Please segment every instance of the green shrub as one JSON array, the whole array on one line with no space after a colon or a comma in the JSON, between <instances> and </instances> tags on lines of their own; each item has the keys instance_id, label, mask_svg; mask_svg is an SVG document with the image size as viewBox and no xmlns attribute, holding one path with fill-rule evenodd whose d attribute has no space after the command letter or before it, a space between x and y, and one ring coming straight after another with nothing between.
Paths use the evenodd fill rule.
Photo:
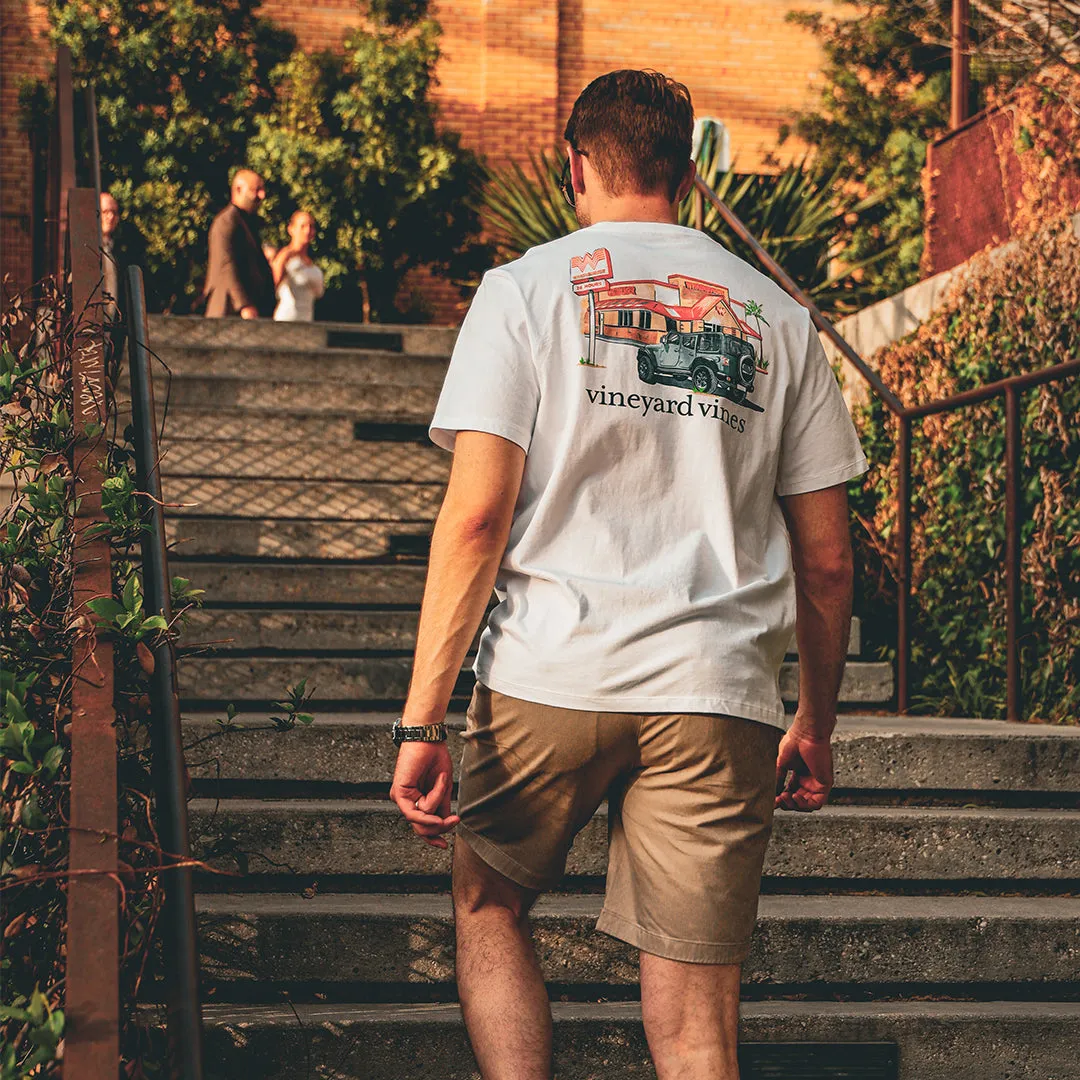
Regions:
<instances>
[{"instance_id":1,"label":"green shrub","mask_svg":"<svg viewBox=\"0 0 1080 1080\"><path fill-rule=\"evenodd\" d=\"M921 420L913 429L912 467L913 699L921 711L943 715L1005 716L1005 651L1004 402L1000 398ZM1080 353L1080 243L1066 219L1028 236L958 285L945 307L911 336L877 354L874 365L906 405L919 404L1014 375L1075 359ZM1022 609L1026 627L1022 642L1023 697L1026 717L1066 723L1080 715L1080 446L1074 419L1080 409L1080 378L1074 377L1022 393ZM897 424L876 399L854 417L872 466L863 485L853 485L852 507L863 527L857 534L868 593L860 599L864 610L886 611L894 599L897 552L895 521Z\"/></svg>"},{"instance_id":2,"label":"green shrub","mask_svg":"<svg viewBox=\"0 0 1080 1080\"><path fill-rule=\"evenodd\" d=\"M395 300L407 271L421 265L433 267L458 280L476 276L490 261L490 251L479 242L478 192L486 176L477 156L461 146L458 134L436 130L436 112L429 96L438 55L439 27L427 19L412 27L378 25L353 31L345 42L343 55L309 56L299 51L273 72L274 109L258 118L248 154L249 164L270 180L264 218L278 224L277 242L285 242L284 225L294 208L309 210L318 225L320 236L315 255L326 276L327 294L318 304L320 317L356 321L398 317Z\"/></svg>"},{"instance_id":3,"label":"green shrub","mask_svg":"<svg viewBox=\"0 0 1080 1080\"><path fill-rule=\"evenodd\" d=\"M267 185L264 240L285 243L287 218L299 206L313 213L321 235L314 255L326 274L327 294L318 306L321 318L397 318L394 302L407 271L422 264L464 280L475 277L491 258L479 238L478 191L486 175L476 155L461 147L457 133L436 129L436 111L429 95L439 54L439 27L424 16L424 0L381 0L370 7L368 27L351 32L342 55L313 57L295 49L295 39L259 15L259 0L201 0L163 5L151 0L117 0L102 7L87 0L49 0L52 39L71 48L76 89L93 81L98 102L103 184L120 202L124 216L145 239L148 301L152 309L185 313L200 294L205 279L209 223L228 202L231 170L246 165L261 171ZM49 95L29 90L23 95L25 127L40 121Z\"/></svg>"},{"instance_id":4,"label":"green shrub","mask_svg":"<svg viewBox=\"0 0 1080 1080\"><path fill-rule=\"evenodd\" d=\"M139 0L115 0L105 5L83 0L51 0L48 10L54 43L71 47L75 88L93 82L98 103L103 185L119 199L125 217L146 240L148 295L154 307L183 312L200 292L205 278L208 228L214 213L227 204L230 170L245 163L248 142L258 118L273 104L268 72L290 54L295 40L258 16L259 0L195 0L181 4Z\"/></svg>"}]
</instances>

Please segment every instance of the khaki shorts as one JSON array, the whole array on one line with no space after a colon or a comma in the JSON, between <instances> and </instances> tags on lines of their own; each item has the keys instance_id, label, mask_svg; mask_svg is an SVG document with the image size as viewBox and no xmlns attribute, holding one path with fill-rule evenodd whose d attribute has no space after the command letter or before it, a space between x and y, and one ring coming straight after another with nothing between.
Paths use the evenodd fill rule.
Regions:
<instances>
[{"instance_id":1,"label":"khaki shorts","mask_svg":"<svg viewBox=\"0 0 1080 1080\"><path fill-rule=\"evenodd\" d=\"M762 867L773 819L776 756L783 731L777 726L726 715L597 713L543 705L503 695L477 683L468 711L459 790L460 837L490 866L525 888L544 891L560 882L572 841L607 797L609 842L605 903L596 928L652 954L683 961L718 964L740 963L746 958L756 918Z\"/></svg>"}]
</instances>

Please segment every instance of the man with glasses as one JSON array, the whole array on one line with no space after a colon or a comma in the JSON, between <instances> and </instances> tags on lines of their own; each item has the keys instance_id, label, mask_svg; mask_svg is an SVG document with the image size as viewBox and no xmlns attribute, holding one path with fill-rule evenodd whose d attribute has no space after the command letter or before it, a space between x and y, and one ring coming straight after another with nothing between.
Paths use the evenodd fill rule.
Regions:
<instances>
[{"instance_id":1,"label":"man with glasses","mask_svg":"<svg viewBox=\"0 0 1080 1080\"><path fill-rule=\"evenodd\" d=\"M473 1049L485 1080L546 1080L551 1077L551 1016L543 976L528 934L528 912L539 894L559 884L573 838L607 799L609 844L606 892L597 928L639 949L645 1033L660 1080L735 1080L740 967L748 952L774 807L810 812L824 805L833 781L830 746L851 615L852 569L845 484L867 469L853 426L806 309L709 237L677 223L678 206L694 184L691 99L686 87L656 72L623 70L599 77L581 92L567 124L564 190L582 228L485 274L459 334L429 434L454 454L450 482L434 531L410 693L393 735L400 748L391 795L420 838L441 848L452 829L458 987ZM494 586L497 601L480 639L459 780L458 813L451 813L452 763L444 742L447 705ZM779 665L797 628L801 692L795 716L786 716L778 688Z\"/></svg>"}]
</instances>

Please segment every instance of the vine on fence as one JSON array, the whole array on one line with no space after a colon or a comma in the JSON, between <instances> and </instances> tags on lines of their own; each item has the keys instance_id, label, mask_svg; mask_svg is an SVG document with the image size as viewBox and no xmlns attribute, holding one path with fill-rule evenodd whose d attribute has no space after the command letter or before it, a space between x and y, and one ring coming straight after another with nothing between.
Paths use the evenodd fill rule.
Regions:
<instances>
[{"instance_id":1,"label":"vine on fence","mask_svg":"<svg viewBox=\"0 0 1080 1080\"><path fill-rule=\"evenodd\" d=\"M0 791L0 821L3 957L0 961L0 1080L57 1077L63 1056L67 855L73 647L80 633L110 633L114 641L117 738L119 761L119 880L121 896L121 1050L125 1074L132 1079L160 1075L160 1045L136 1005L156 998L155 926L161 907L161 851L155 831L149 745L151 649L165 634L175 638L202 594L186 578L172 577L173 622L145 612L135 553L146 526L140 510L130 432L110 435L101 496L112 548L113 595L88 602L101 622L96 632L73 607L74 515L71 343L63 295L47 280L33 305L15 297L0 321L0 476L8 477L14 492L1 490L0 529L0 754L4 765ZM282 730L309 721L303 684L290 689L272 726ZM117 386L120 356L114 349L107 370L108 416L117 416L110 389ZM235 710L230 705L220 730L228 733Z\"/></svg>"},{"instance_id":2,"label":"vine on fence","mask_svg":"<svg viewBox=\"0 0 1080 1080\"><path fill-rule=\"evenodd\" d=\"M914 426L912 446L912 671L914 702L921 711L943 715L1003 717L1005 712L1005 647L1004 406L1000 398L926 418ZM1080 242L1070 218L1060 216L962 277L945 306L910 336L878 352L874 366L906 405L921 404L1010 376L1062 363L1080 355ZM1025 390L1021 400L1023 454L1021 468L1022 609L1026 630L1021 642L1024 708L1028 719L1075 723L1080 714L1080 446L1074 419L1080 409L1080 377ZM895 603L897 423L876 398L854 415L872 469L861 482L851 485L852 506L863 528L857 531L864 582L875 582L880 591L863 599L864 608L881 612Z\"/></svg>"}]
</instances>

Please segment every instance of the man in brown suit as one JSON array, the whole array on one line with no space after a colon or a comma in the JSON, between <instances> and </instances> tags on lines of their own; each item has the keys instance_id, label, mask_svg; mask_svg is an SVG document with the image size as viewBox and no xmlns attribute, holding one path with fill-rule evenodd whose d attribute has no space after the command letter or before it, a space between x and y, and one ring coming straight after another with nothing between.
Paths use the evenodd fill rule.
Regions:
<instances>
[{"instance_id":1,"label":"man in brown suit","mask_svg":"<svg viewBox=\"0 0 1080 1080\"><path fill-rule=\"evenodd\" d=\"M258 209L265 196L265 187L261 177L250 169L240 169L232 181L230 205L216 216L210 228L208 271L204 293L206 300L205 317L219 317L237 314L246 319L272 316L275 304L275 294L271 270L263 251L259 236Z\"/></svg>"}]
</instances>

